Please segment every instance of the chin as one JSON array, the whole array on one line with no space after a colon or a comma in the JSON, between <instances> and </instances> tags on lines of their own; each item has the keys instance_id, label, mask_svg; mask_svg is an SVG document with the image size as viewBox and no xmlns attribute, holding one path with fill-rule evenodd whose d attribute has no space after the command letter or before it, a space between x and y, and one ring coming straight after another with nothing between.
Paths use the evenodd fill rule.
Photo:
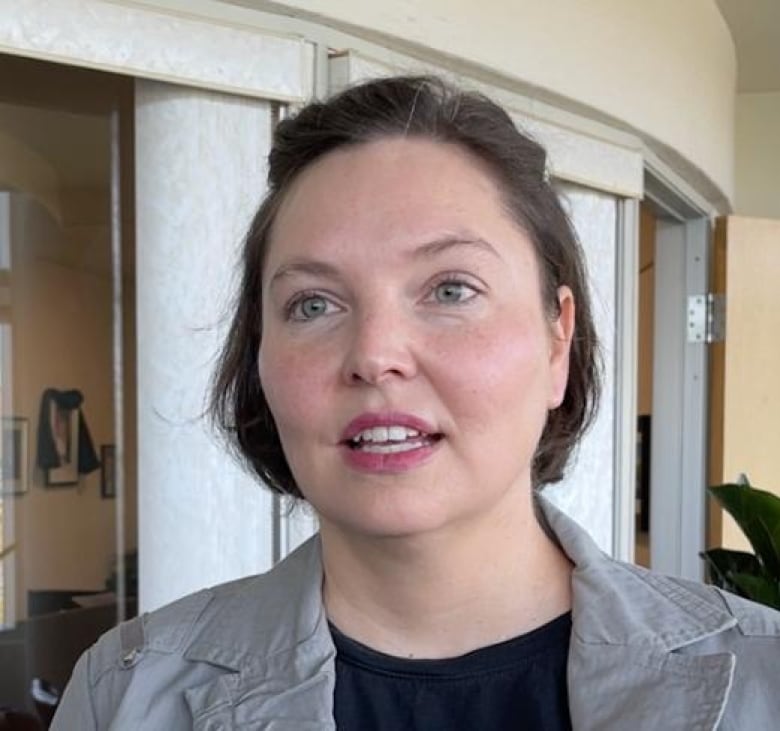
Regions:
<instances>
[{"instance_id":1,"label":"chin","mask_svg":"<svg viewBox=\"0 0 780 731\"><path fill-rule=\"evenodd\" d=\"M336 531L341 535L365 538L389 539L411 538L433 533L446 527L454 518L450 509L444 509L440 503L432 505L429 501L421 500L419 495L409 500L400 500L395 496L389 500L375 499L370 501L352 500L349 506L327 506L315 507L325 532Z\"/></svg>"}]
</instances>

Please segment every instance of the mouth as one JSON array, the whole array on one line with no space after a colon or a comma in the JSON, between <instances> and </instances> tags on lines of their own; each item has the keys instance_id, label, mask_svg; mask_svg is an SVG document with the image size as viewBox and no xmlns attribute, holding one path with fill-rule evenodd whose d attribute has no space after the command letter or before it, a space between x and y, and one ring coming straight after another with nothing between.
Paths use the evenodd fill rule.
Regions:
<instances>
[{"instance_id":1,"label":"mouth","mask_svg":"<svg viewBox=\"0 0 780 731\"><path fill-rule=\"evenodd\" d=\"M418 429L398 424L385 425L363 428L343 443L351 450L364 453L381 455L407 452L431 446L443 438L443 434L422 431Z\"/></svg>"},{"instance_id":2,"label":"mouth","mask_svg":"<svg viewBox=\"0 0 780 731\"><path fill-rule=\"evenodd\" d=\"M444 438L444 434L436 431L434 427L426 421L415 416L398 412L366 413L352 420L343 433L341 443L353 452L366 454L389 455L412 451L432 446Z\"/></svg>"}]
</instances>

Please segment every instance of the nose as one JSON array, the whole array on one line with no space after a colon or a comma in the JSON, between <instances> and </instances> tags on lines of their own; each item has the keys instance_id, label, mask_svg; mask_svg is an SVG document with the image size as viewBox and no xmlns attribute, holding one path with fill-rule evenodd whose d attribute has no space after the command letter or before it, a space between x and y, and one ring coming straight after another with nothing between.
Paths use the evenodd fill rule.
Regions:
<instances>
[{"instance_id":1,"label":"nose","mask_svg":"<svg viewBox=\"0 0 780 731\"><path fill-rule=\"evenodd\" d=\"M415 375L417 368L413 345L413 334L402 316L389 307L383 312L364 313L355 320L348 348L345 354L343 368L343 379L349 385L358 385L362 384L379 385L394 379L409 379Z\"/></svg>"}]
</instances>

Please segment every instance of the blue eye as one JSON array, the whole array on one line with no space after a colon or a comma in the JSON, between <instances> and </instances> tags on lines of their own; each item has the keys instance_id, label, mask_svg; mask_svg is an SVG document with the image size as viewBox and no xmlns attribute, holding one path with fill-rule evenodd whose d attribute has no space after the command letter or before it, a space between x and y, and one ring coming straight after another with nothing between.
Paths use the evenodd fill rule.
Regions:
<instances>
[{"instance_id":1,"label":"blue eye","mask_svg":"<svg viewBox=\"0 0 780 731\"><path fill-rule=\"evenodd\" d=\"M320 295L309 295L304 296L293 302L289 308L289 316L291 320L306 321L320 317L329 311L330 303L326 298Z\"/></svg>"},{"instance_id":2,"label":"blue eye","mask_svg":"<svg viewBox=\"0 0 780 731\"><path fill-rule=\"evenodd\" d=\"M433 295L436 301L441 304L455 304L462 303L469 300L477 294L474 288L464 282L456 281L446 281L439 284L434 288Z\"/></svg>"}]
</instances>

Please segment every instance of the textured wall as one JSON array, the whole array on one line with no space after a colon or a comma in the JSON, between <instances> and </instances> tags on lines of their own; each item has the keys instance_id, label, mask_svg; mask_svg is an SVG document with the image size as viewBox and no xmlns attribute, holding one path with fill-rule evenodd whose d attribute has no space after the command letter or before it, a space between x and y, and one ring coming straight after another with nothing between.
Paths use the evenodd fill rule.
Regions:
<instances>
[{"instance_id":1,"label":"textured wall","mask_svg":"<svg viewBox=\"0 0 780 731\"><path fill-rule=\"evenodd\" d=\"M305 52L301 40L260 33L238 26L198 19L189 14L156 13L153 7L138 8L139 3L105 2L97 0L0 0L0 50L46 60L118 72L140 77L172 80L197 86L235 92L260 93L271 98L296 99L301 98L303 78L309 73L305 63Z\"/></svg>"},{"instance_id":2,"label":"textured wall","mask_svg":"<svg viewBox=\"0 0 780 731\"><path fill-rule=\"evenodd\" d=\"M596 422L587 434L568 471L564 481L547 489L547 493L569 514L585 527L603 550L612 552L614 493L614 410L616 266L617 203L614 197L599 192L565 185L562 190L571 218L585 250L591 283L593 314L602 346L604 363L604 388L601 407Z\"/></svg>"},{"instance_id":3,"label":"textured wall","mask_svg":"<svg viewBox=\"0 0 780 731\"><path fill-rule=\"evenodd\" d=\"M264 189L265 162L269 141L270 117L267 103L139 80L136 89L137 278L140 592L143 609L152 608L197 588L268 568L271 559L270 496L235 466L215 440L201 417L213 361L223 333L237 250L244 229Z\"/></svg>"}]
</instances>

